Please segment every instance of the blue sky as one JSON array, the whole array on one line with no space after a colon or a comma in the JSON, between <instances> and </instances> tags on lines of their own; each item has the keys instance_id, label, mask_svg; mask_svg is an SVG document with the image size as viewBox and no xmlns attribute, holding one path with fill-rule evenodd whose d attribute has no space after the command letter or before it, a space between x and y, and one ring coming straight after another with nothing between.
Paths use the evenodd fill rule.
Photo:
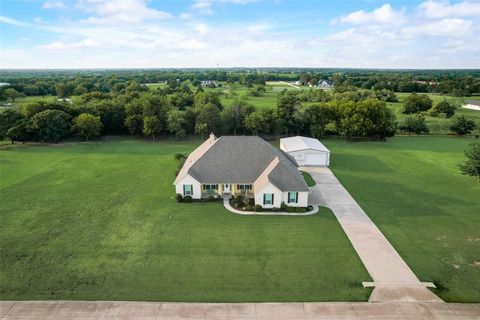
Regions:
<instances>
[{"instance_id":1,"label":"blue sky","mask_svg":"<svg viewBox=\"0 0 480 320\"><path fill-rule=\"evenodd\" d=\"M190 1L140 0L0 0L0 68L128 68L195 67L326 67L381 68L480 68L480 0L449 1L445 0L395 1L363 0L354 1L232 0L194 0Z\"/></svg>"}]
</instances>

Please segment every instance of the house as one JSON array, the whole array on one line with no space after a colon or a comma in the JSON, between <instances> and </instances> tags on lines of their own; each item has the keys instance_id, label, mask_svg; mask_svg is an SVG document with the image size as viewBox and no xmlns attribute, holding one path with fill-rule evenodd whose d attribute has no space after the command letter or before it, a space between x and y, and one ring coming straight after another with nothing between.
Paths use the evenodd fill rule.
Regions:
<instances>
[{"instance_id":1,"label":"house","mask_svg":"<svg viewBox=\"0 0 480 320\"><path fill-rule=\"evenodd\" d=\"M299 166L328 166L330 158L330 152L319 140L312 138L300 136L291 137L280 139L280 149L282 150L295 159L295 160Z\"/></svg>"},{"instance_id":2,"label":"house","mask_svg":"<svg viewBox=\"0 0 480 320\"><path fill-rule=\"evenodd\" d=\"M330 89L334 86L333 85L330 81L323 80L319 80L319 81L315 87L317 88L324 89Z\"/></svg>"},{"instance_id":3,"label":"house","mask_svg":"<svg viewBox=\"0 0 480 320\"><path fill-rule=\"evenodd\" d=\"M264 208L279 208L282 202L290 206L301 207L308 207L308 201L309 189L296 165L295 161L283 152L257 136L223 136L218 138L211 134L209 138L189 155L174 182L176 193L198 199L214 196L230 197L240 195L253 199L256 205L260 205Z\"/></svg>"},{"instance_id":4,"label":"house","mask_svg":"<svg viewBox=\"0 0 480 320\"><path fill-rule=\"evenodd\" d=\"M202 81L201 82L201 87L216 87L218 86L218 82L215 80L204 80Z\"/></svg>"},{"instance_id":5,"label":"house","mask_svg":"<svg viewBox=\"0 0 480 320\"><path fill-rule=\"evenodd\" d=\"M480 110L480 100L466 100L466 104L461 107L469 109L474 110Z\"/></svg>"}]
</instances>

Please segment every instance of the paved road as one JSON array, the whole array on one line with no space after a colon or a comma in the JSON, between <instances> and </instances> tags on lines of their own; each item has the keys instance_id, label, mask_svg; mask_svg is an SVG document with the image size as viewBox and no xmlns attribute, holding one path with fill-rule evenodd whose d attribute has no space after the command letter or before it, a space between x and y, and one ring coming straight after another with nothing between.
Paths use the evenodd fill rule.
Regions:
<instances>
[{"instance_id":1,"label":"paved road","mask_svg":"<svg viewBox=\"0 0 480 320\"><path fill-rule=\"evenodd\" d=\"M441 302L442 300L425 287L380 231L363 210L336 178L328 167L304 167L300 169L309 172L316 183L312 190L309 201L311 203L329 207L334 213L373 280L375 287L369 301L395 301Z\"/></svg>"},{"instance_id":2,"label":"paved road","mask_svg":"<svg viewBox=\"0 0 480 320\"><path fill-rule=\"evenodd\" d=\"M194 319L217 320L320 320L339 320L343 319L354 320L388 320L441 319L470 320L480 319L480 304L415 303L326 303L251 303L229 304L181 303L142 302L74 301L33 301L11 302L2 301L0 305L0 319L5 320L97 320L177 320Z\"/></svg>"}]
</instances>

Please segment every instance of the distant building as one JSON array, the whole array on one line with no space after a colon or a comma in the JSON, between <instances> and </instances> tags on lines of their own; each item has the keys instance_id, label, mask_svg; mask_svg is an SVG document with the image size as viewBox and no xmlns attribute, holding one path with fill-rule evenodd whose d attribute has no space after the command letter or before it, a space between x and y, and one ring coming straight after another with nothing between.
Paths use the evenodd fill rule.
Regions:
<instances>
[{"instance_id":1,"label":"distant building","mask_svg":"<svg viewBox=\"0 0 480 320\"><path fill-rule=\"evenodd\" d=\"M333 83L331 81L323 80L319 80L319 81L315 87L317 88L324 89L331 89L333 87Z\"/></svg>"},{"instance_id":2,"label":"distant building","mask_svg":"<svg viewBox=\"0 0 480 320\"><path fill-rule=\"evenodd\" d=\"M218 82L215 80L205 80L201 81L201 87L218 87Z\"/></svg>"}]
</instances>

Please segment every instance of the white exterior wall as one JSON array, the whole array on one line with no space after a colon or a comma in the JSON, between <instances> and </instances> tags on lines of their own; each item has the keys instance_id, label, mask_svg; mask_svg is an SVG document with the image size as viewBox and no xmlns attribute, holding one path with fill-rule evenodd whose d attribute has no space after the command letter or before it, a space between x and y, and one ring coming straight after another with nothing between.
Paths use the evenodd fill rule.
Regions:
<instances>
[{"instance_id":1,"label":"white exterior wall","mask_svg":"<svg viewBox=\"0 0 480 320\"><path fill-rule=\"evenodd\" d=\"M260 205L264 208L271 208L275 207L279 208L281 204L282 201L284 201L283 197L283 193L281 191L271 184L268 184L262 189L258 191L256 189L254 194L255 200L255 204L259 204ZM264 193L270 193L274 194L273 205L263 205L263 197Z\"/></svg>"},{"instance_id":2,"label":"white exterior wall","mask_svg":"<svg viewBox=\"0 0 480 320\"><path fill-rule=\"evenodd\" d=\"M302 150L300 151L296 151L288 152L288 154L295 158L295 159L299 166L318 165L328 166L329 165L329 161L330 153L326 152L319 151L313 150ZM324 158L325 160L320 163L310 163L306 162L307 158L307 154L321 154Z\"/></svg>"},{"instance_id":3,"label":"white exterior wall","mask_svg":"<svg viewBox=\"0 0 480 320\"><path fill-rule=\"evenodd\" d=\"M284 192L283 194L283 198L286 205L293 207L307 207L308 205L308 196L309 192L298 192L298 202L296 203L288 203L288 192Z\"/></svg>"},{"instance_id":4,"label":"white exterior wall","mask_svg":"<svg viewBox=\"0 0 480 320\"><path fill-rule=\"evenodd\" d=\"M184 195L183 192L183 185L193 185L193 193L192 198L195 199L201 199L201 185L199 182L189 175L186 175L183 179L178 182L175 186L176 193Z\"/></svg>"}]
</instances>

